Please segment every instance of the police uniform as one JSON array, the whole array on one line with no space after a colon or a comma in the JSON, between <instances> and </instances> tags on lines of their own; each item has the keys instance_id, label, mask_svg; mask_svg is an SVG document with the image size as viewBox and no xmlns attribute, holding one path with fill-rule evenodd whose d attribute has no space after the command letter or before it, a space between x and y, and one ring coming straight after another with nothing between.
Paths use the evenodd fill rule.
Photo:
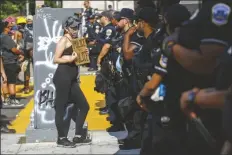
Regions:
<instances>
[{"instance_id":1,"label":"police uniform","mask_svg":"<svg viewBox=\"0 0 232 155\"><path fill-rule=\"evenodd\" d=\"M199 48L200 44L207 44L212 43L219 44L223 46L229 46L228 42L229 40L230 42L232 34L231 36L232 18L231 11L232 2L229 0L223 0L219 1L209 1L204 3L201 10L199 11L197 10L190 19L180 30L179 39L179 43L185 47L192 49Z\"/></svg>"},{"instance_id":2,"label":"police uniform","mask_svg":"<svg viewBox=\"0 0 232 155\"><path fill-rule=\"evenodd\" d=\"M95 40L96 36L95 37L94 26L92 23L88 22L87 22L85 26L86 32L85 30L84 36L86 39L87 43Z\"/></svg>"},{"instance_id":3,"label":"police uniform","mask_svg":"<svg viewBox=\"0 0 232 155\"><path fill-rule=\"evenodd\" d=\"M109 43L107 44L111 44L111 41L114 36L115 36L116 32L115 28L110 22L109 24L103 27L99 33L96 38L98 50L99 49L101 50L104 44Z\"/></svg>"},{"instance_id":4,"label":"police uniform","mask_svg":"<svg viewBox=\"0 0 232 155\"><path fill-rule=\"evenodd\" d=\"M130 80L131 76L130 77L132 65L131 61L125 60L123 52L123 48L124 36L126 32L124 32L114 38L113 37L112 43L114 44L112 49L111 58L115 67L116 72L115 79L114 78L115 83L118 83L122 78L127 81L127 84L120 84L119 86L117 96L118 94L118 100L124 99L124 98L132 95L133 93L132 94L133 89L131 85L133 81ZM136 48L134 51L135 54L142 46L144 39L144 37L139 35L137 31L136 33L133 34L130 39L130 44L132 44L136 46ZM130 89L128 89L128 83ZM127 90L123 91L124 89L122 88L124 88Z\"/></svg>"},{"instance_id":5,"label":"police uniform","mask_svg":"<svg viewBox=\"0 0 232 155\"><path fill-rule=\"evenodd\" d=\"M101 25L96 21L95 21L93 26L95 34L95 35L99 34L99 33L101 29Z\"/></svg>"},{"instance_id":6,"label":"police uniform","mask_svg":"<svg viewBox=\"0 0 232 155\"><path fill-rule=\"evenodd\" d=\"M216 89L221 90L228 90L230 86L231 88L232 86L232 74L231 70L232 66L232 46L222 54L220 58L220 69L219 69L217 82ZM232 98L232 94L229 94L226 99L225 102L223 109L223 128L225 132L225 136L226 140L229 140L232 145Z\"/></svg>"},{"instance_id":7,"label":"police uniform","mask_svg":"<svg viewBox=\"0 0 232 155\"><path fill-rule=\"evenodd\" d=\"M186 119L184 115L181 111L179 105L179 101L181 93L192 88L192 80L194 80L189 73L185 70L173 59L169 58L159 51L157 51L156 56L154 60L153 72L163 77L162 84L163 88L157 88L163 90L161 91L166 93L157 96L162 96L161 100L154 102L150 103L149 108L151 110L153 123L152 126L153 130L152 135L153 139L152 140L152 147L153 153L158 155L161 154L168 154L171 152L174 154L185 155L187 150L186 144L187 140Z\"/></svg>"},{"instance_id":8,"label":"police uniform","mask_svg":"<svg viewBox=\"0 0 232 155\"><path fill-rule=\"evenodd\" d=\"M156 32L154 31L147 37L149 38L144 39L144 42L142 47L138 50L133 59L133 63L135 71L136 73L141 72L140 76L137 75L137 78L141 80L142 84L144 84L148 81L147 76L150 75L151 75L152 61L152 49L157 48L159 47L158 42L158 41L154 39L156 35ZM142 89L140 85L140 88L136 88L140 90Z\"/></svg>"},{"instance_id":9,"label":"police uniform","mask_svg":"<svg viewBox=\"0 0 232 155\"><path fill-rule=\"evenodd\" d=\"M114 80L114 84L116 92L117 100L119 102L124 99L132 95L131 94L132 89L127 89L130 88L130 82L131 82L128 75L128 72L123 69L125 66L125 64L127 68L131 67L132 64L128 64L124 59L123 52L123 47L124 37L127 32L119 32L123 30L118 29L118 30L115 37L112 40L112 47L111 58L113 62L115 70ZM123 8L119 14L118 13L117 19L120 20L120 18L128 18L126 19L132 20L134 11L131 9L127 8ZM136 35L138 34L136 33L138 32L134 33L130 39L130 44L132 44L136 45L137 48L140 48L142 45L143 36ZM119 121L121 124L122 122L121 117L119 113L119 115L117 121ZM114 108L117 109L118 109L118 107ZM129 27L128 31L130 29ZM115 104L116 106L118 105L116 104ZM136 50L135 48L135 50L134 53Z\"/></svg>"},{"instance_id":10,"label":"police uniform","mask_svg":"<svg viewBox=\"0 0 232 155\"><path fill-rule=\"evenodd\" d=\"M88 20L89 17L94 14L94 12L93 8L89 7L90 8L86 8L83 13L83 15L85 18L85 20Z\"/></svg>"},{"instance_id":11,"label":"police uniform","mask_svg":"<svg viewBox=\"0 0 232 155\"><path fill-rule=\"evenodd\" d=\"M151 62L152 67L149 74L152 75L157 74L162 77L162 81L159 85L149 101L146 101L146 105L149 110L148 125L149 126L148 131L149 131L148 138L143 140L144 144L142 146L141 154L151 154L162 155L173 154L184 155L188 154L187 151L187 144L186 146L187 138L186 119L184 115L181 111L179 105L179 99L182 93L183 92L191 88L192 88L192 82L193 78L189 72L187 71L178 63L172 58L168 58L164 53L161 48L163 39L165 38L166 34L163 28L162 23L160 23L160 28L158 31L163 35L154 35L159 38L154 40L159 40L160 37L161 43L157 42L155 47L152 48L152 64ZM175 28L184 20L189 18L182 18L178 21L176 15L173 20L179 22L174 25L170 22L169 24ZM182 8L181 13L183 14L188 13L186 8ZM165 16L168 17L169 13Z\"/></svg>"},{"instance_id":12,"label":"police uniform","mask_svg":"<svg viewBox=\"0 0 232 155\"><path fill-rule=\"evenodd\" d=\"M98 51L96 49L96 45L89 45L88 43L96 40L96 37L97 33L96 35L95 31L94 27L95 29L94 23L92 23L89 21L88 21L85 26L85 31L84 36L86 39L88 46L88 47L90 54L90 60L89 71L97 70L97 61ZM96 17L93 15L91 15L88 19L88 20L93 19Z\"/></svg>"},{"instance_id":13,"label":"police uniform","mask_svg":"<svg viewBox=\"0 0 232 155\"><path fill-rule=\"evenodd\" d=\"M112 24L111 22L103 27L102 28L96 38L96 47L100 54L101 49L102 50L103 45L105 44L112 44L112 38L115 36L116 32L115 28ZM101 72L105 77L106 78L110 79L112 75L108 72L110 72L109 63L110 63L109 58L109 52L108 54L104 56L101 62ZM106 94L105 92L106 107L108 107L113 103L115 102L112 92L108 89L107 90ZM111 18L112 15L109 12L105 11L100 14L103 16L108 16L106 17ZM104 111L108 111L108 109L104 109ZM105 113L102 111L101 111L101 112Z\"/></svg>"},{"instance_id":14,"label":"police uniform","mask_svg":"<svg viewBox=\"0 0 232 155\"><path fill-rule=\"evenodd\" d=\"M207 44L217 44L228 48L229 43L232 39L232 15L231 11L232 2L228 0L222 0L220 1L209 1L204 3L200 11L198 10L195 12L188 22L184 23L183 27L181 27L179 34L179 38L178 43L181 45L190 49L199 49L200 45ZM198 115L202 120L207 129L208 129L215 138L220 140L222 136L220 134L221 130L220 126L221 122L221 110L216 110L208 109L204 110L200 109L202 110L198 110ZM205 142L194 128L194 127L190 125L189 134L190 138L190 142L189 146L193 146L191 149L194 154L209 154L210 149ZM215 85L215 74L207 76L199 76L194 74L191 76L195 76L194 82L194 86L199 88L214 87Z\"/></svg>"}]
</instances>

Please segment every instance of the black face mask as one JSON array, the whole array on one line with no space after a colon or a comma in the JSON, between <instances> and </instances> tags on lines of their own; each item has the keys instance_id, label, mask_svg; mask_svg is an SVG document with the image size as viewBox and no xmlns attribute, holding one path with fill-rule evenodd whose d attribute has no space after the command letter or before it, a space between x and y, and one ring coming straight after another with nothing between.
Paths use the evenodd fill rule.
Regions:
<instances>
[{"instance_id":1,"label":"black face mask","mask_svg":"<svg viewBox=\"0 0 232 155\"><path fill-rule=\"evenodd\" d=\"M30 30L34 29L33 28L33 24L27 24L27 28Z\"/></svg>"},{"instance_id":2,"label":"black face mask","mask_svg":"<svg viewBox=\"0 0 232 155\"><path fill-rule=\"evenodd\" d=\"M25 28L25 24L18 24L18 29L24 29Z\"/></svg>"}]
</instances>

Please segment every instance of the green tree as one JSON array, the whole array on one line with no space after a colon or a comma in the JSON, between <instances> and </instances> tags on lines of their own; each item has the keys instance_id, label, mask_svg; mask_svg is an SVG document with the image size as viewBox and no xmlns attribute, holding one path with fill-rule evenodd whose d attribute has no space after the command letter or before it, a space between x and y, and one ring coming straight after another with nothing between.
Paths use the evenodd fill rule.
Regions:
<instances>
[{"instance_id":1,"label":"green tree","mask_svg":"<svg viewBox=\"0 0 232 155\"><path fill-rule=\"evenodd\" d=\"M0 9L0 18L3 19L11 15L13 15L18 14L20 10L18 6L11 1L7 0L5 0L1 2Z\"/></svg>"},{"instance_id":2,"label":"green tree","mask_svg":"<svg viewBox=\"0 0 232 155\"><path fill-rule=\"evenodd\" d=\"M61 7L61 2L60 0L58 6L55 0L44 0L44 4L45 4L52 8L61 8L62 6Z\"/></svg>"},{"instance_id":3,"label":"green tree","mask_svg":"<svg viewBox=\"0 0 232 155\"><path fill-rule=\"evenodd\" d=\"M26 15L26 6L27 0L1 0L0 5L0 18L3 19L9 16L19 16ZM30 5L30 11L29 9L30 14L33 14L34 13L35 5L35 0L28 0L28 1Z\"/></svg>"}]
</instances>

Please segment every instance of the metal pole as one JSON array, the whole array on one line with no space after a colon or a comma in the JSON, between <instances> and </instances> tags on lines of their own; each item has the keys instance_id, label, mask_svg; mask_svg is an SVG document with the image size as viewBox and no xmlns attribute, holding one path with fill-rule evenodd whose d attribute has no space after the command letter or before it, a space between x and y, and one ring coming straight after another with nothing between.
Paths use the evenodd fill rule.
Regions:
<instances>
[{"instance_id":1,"label":"metal pole","mask_svg":"<svg viewBox=\"0 0 232 155\"><path fill-rule=\"evenodd\" d=\"M26 14L28 17L29 13L29 0L27 0L26 3Z\"/></svg>"},{"instance_id":2,"label":"metal pole","mask_svg":"<svg viewBox=\"0 0 232 155\"><path fill-rule=\"evenodd\" d=\"M59 1L56 1L56 5L58 8L59 5Z\"/></svg>"},{"instance_id":3,"label":"metal pole","mask_svg":"<svg viewBox=\"0 0 232 155\"><path fill-rule=\"evenodd\" d=\"M118 1L114 1L114 9L117 10L118 10Z\"/></svg>"},{"instance_id":4,"label":"metal pole","mask_svg":"<svg viewBox=\"0 0 232 155\"><path fill-rule=\"evenodd\" d=\"M104 1L105 3L105 10L107 10L107 1L106 0Z\"/></svg>"}]
</instances>

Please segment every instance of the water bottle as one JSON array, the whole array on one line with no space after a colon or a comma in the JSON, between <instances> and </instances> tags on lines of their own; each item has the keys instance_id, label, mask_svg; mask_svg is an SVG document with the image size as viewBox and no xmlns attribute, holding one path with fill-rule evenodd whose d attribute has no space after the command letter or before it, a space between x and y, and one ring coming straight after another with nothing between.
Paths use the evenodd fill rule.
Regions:
<instances>
[{"instance_id":1,"label":"water bottle","mask_svg":"<svg viewBox=\"0 0 232 155\"><path fill-rule=\"evenodd\" d=\"M164 98L166 94L166 86L162 84L160 84L159 89L160 87L159 94L160 100L164 100Z\"/></svg>"}]
</instances>

